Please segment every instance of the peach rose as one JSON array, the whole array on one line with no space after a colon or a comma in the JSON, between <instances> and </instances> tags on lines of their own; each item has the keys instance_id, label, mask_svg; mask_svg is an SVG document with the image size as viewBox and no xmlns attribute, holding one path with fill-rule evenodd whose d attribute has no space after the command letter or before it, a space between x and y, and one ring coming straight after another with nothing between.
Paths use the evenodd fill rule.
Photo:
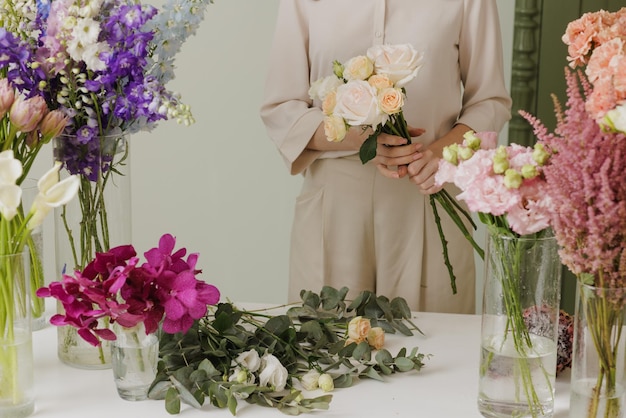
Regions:
<instances>
[{"instance_id":1,"label":"peach rose","mask_svg":"<svg viewBox=\"0 0 626 418\"><path fill-rule=\"evenodd\" d=\"M356 56L347 61L344 65L343 72L343 78L348 81L353 80L367 80L372 74L374 70L374 66L371 60L366 56Z\"/></svg>"},{"instance_id":2,"label":"peach rose","mask_svg":"<svg viewBox=\"0 0 626 418\"><path fill-rule=\"evenodd\" d=\"M369 332L371 328L370 320L361 316L355 316L348 324L348 338L355 342L359 343L366 340Z\"/></svg>"},{"instance_id":3,"label":"peach rose","mask_svg":"<svg viewBox=\"0 0 626 418\"><path fill-rule=\"evenodd\" d=\"M346 125L344 119L336 115L329 115L324 118L324 130L326 137L329 142L341 142L345 138L347 131Z\"/></svg>"},{"instance_id":4,"label":"peach rose","mask_svg":"<svg viewBox=\"0 0 626 418\"><path fill-rule=\"evenodd\" d=\"M369 84L373 86L378 91L380 91L387 88L393 87L393 84L387 75L383 74L374 74L367 80Z\"/></svg>"},{"instance_id":5,"label":"peach rose","mask_svg":"<svg viewBox=\"0 0 626 418\"><path fill-rule=\"evenodd\" d=\"M380 92L378 96L379 100L379 105L382 111L383 112L389 115L395 114L400 112L404 104L404 95L400 88L386 88Z\"/></svg>"},{"instance_id":6,"label":"peach rose","mask_svg":"<svg viewBox=\"0 0 626 418\"><path fill-rule=\"evenodd\" d=\"M369 345L375 349L379 350L384 346L385 336L384 330L380 327L374 327L369 330L367 337L367 341Z\"/></svg>"},{"instance_id":7,"label":"peach rose","mask_svg":"<svg viewBox=\"0 0 626 418\"><path fill-rule=\"evenodd\" d=\"M324 77L313 82L310 87L308 93L311 99L314 100L318 99L323 101L329 93L334 91L337 87L343 84L343 81L334 75Z\"/></svg>"},{"instance_id":8,"label":"peach rose","mask_svg":"<svg viewBox=\"0 0 626 418\"><path fill-rule=\"evenodd\" d=\"M332 91L327 94L322 103L322 110L325 115L330 115L333 113L336 103L336 91Z\"/></svg>"}]
</instances>

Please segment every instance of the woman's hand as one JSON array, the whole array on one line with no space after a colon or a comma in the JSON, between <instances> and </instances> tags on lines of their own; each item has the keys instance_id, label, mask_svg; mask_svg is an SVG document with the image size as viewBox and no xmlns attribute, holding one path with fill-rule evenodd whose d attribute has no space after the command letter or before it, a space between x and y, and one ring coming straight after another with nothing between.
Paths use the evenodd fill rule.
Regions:
<instances>
[{"instance_id":1,"label":"woman's hand","mask_svg":"<svg viewBox=\"0 0 626 418\"><path fill-rule=\"evenodd\" d=\"M426 195L434 194L442 189L442 186L435 185L435 176L438 170L439 162L440 159L429 149L425 149L424 151L420 152L418 158L408 165L407 169L410 180L418 186L420 192Z\"/></svg>"},{"instance_id":2,"label":"woman's hand","mask_svg":"<svg viewBox=\"0 0 626 418\"><path fill-rule=\"evenodd\" d=\"M393 135L382 133L378 135L377 144L376 156L373 160L382 175L389 178L401 178L407 175L407 166L421 157L419 151L422 147L421 143L413 143L407 144L407 139ZM409 128L409 133L412 137L416 137L424 133L424 130L419 128Z\"/></svg>"}]
</instances>

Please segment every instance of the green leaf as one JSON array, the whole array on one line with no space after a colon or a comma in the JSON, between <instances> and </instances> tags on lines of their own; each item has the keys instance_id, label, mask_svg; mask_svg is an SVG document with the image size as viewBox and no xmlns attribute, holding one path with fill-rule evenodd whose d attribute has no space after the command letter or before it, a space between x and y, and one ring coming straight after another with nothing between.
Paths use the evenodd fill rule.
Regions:
<instances>
[{"instance_id":1,"label":"green leaf","mask_svg":"<svg viewBox=\"0 0 626 418\"><path fill-rule=\"evenodd\" d=\"M316 321L309 321L302 324L300 330L301 332L306 333L308 338L315 340L319 340L323 337L323 332L320 324Z\"/></svg>"},{"instance_id":2,"label":"green leaf","mask_svg":"<svg viewBox=\"0 0 626 418\"><path fill-rule=\"evenodd\" d=\"M397 357L395 360L395 364L399 371L404 372L406 372L414 369L415 365L411 359L404 357Z\"/></svg>"},{"instance_id":3,"label":"green leaf","mask_svg":"<svg viewBox=\"0 0 626 418\"><path fill-rule=\"evenodd\" d=\"M165 399L166 393L172 386L171 382L167 381L158 381L160 382L153 383L148 392L148 398L156 400L161 400Z\"/></svg>"},{"instance_id":4,"label":"green leaf","mask_svg":"<svg viewBox=\"0 0 626 418\"><path fill-rule=\"evenodd\" d=\"M325 310L331 310L335 309L339 306L342 301L340 292L336 289L329 286L324 286L320 294L322 302L322 308Z\"/></svg>"},{"instance_id":5,"label":"green leaf","mask_svg":"<svg viewBox=\"0 0 626 418\"><path fill-rule=\"evenodd\" d=\"M334 387L337 388L344 388L349 387L353 385L353 379L352 375L348 374L343 374L339 376L338 376L333 379Z\"/></svg>"},{"instance_id":6,"label":"green leaf","mask_svg":"<svg viewBox=\"0 0 626 418\"><path fill-rule=\"evenodd\" d=\"M403 334L407 336L412 336L413 332L400 320L394 320L391 324L391 325Z\"/></svg>"},{"instance_id":7,"label":"green leaf","mask_svg":"<svg viewBox=\"0 0 626 418\"><path fill-rule=\"evenodd\" d=\"M384 378L372 367L368 367L363 374L364 376L380 381L384 381Z\"/></svg>"},{"instance_id":8,"label":"green leaf","mask_svg":"<svg viewBox=\"0 0 626 418\"><path fill-rule=\"evenodd\" d=\"M227 391L228 395L228 397L227 406L232 415L235 416L236 414L237 407L238 403L236 398L232 393L231 391Z\"/></svg>"},{"instance_id":9,"label":"green leaf","mask_svg":"<svg viewBox=\"0 0 626 418\"><path fill-rule=\"evenodd\" d=\"M380 132L381 131L377 130L364 141L360 148L359 154L362 164L364 164L376 157L377 142L377 138Z\"/></svg>"},{"instance_id":10,"label":"green leaf","mask_svg":"<svg viewBox=\"0 0 626 418\"><path fill-rule=\"evenodd\" d=\"M393 321L394 317L390 302L388 298L384 296L378 296L376 299L378 307L379 307L383 314L385 318L389 321Z\"/></svg>"},{"instance_id":11,"label":"green leaf","mask_svg":"<svg viewBox=\"0 0 626 418\"><path fill-rule=\"evenodd\" d=\"M167 412L171 414L176 414L180 413L180 400L179 395L175 387L171 386L168 390L165 396L165 407Z\"/></svg>"},{"instance_id":12,"label":"green leaf","mask_svg":"<svg viewBox=\"0 0 626 418\"><path fill-rule=\"evenodd\" d=\"M404 298L399 297L395 297L390 303L394 318L401 318L410 319L412 314L407 302Z\"/></svg>"},{"instance_id":13,"label":"green leaf","mask_svg":"<svg viewBox=\"0 0 626 418\"><path fill-rule=\"evenodd\" d=\"M384 349L380 349L376 354L375 357L375 361L380 365L385 365L392 364L393 362L393 357L388 350Z\"/></svg>"},{"instance_id":14,"label":"green leaf","mask_svg":"<svg viewBox=\"0 0 626 418\"><path fill-rule=\"evenodd\" d=\"M371 348L369 344L365 341L364 341L357 344L356 347L352 353L352 357L356 360L359 361L366 360L364 361L369 361L371 357Z\"/></svg>"},{"instance_id":15,"label":"green leaf","mask_svg":"<svg viewBox=\"0 0 626 418\"><path fill-rule=\"evenodd\" d=\"M178 392L178 394L182 400L184 402L190 405L195 408L201 408L202 405L198 402L194 395L180 382L173 376L171 376L170 379Z\"/></svg>"}]
</instances>

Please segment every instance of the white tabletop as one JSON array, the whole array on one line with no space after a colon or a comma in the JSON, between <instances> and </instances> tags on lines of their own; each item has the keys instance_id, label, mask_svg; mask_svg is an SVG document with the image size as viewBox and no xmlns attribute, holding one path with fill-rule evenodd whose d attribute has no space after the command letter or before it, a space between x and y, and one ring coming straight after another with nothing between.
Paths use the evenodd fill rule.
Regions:
<instances>
[{"instance_id":1,"label":"white tabletop","mask_svg":"<svg viewBox=\"0 0 626 418\"><path fill-rule=\"evenodd\" d=\"M386 382L363 379L350 388L334 389L330 410L316 412L310 415L339 418L372 416L379 417L467 418L481 417L476 406L479 352L480 316L426 313L414 313L414 322L424 331L425 336L387 335L386 348L395 355L399 348L419 347L420 352L433 355L425 363L425 367L419 372L414 371L386 376ZM65 365L58 360L56 353L56 328L50 326L34 333L34 343L36 394L34 417L90 418L173 417L165 411L163 401L149 400L137 402L124 401L118 397L111 370L81 370ZM569 398L569 372L557 376L555 411L554 418L567 418ZM287 417L281 412L240 401L237 417ZM212 417L232 417L229 411L214 407L207 402L201 411L184 404L179 417L206 417L209 411ZM319 396L324 392L316 391L309 396Z\"/></svg>"}]
</instances>

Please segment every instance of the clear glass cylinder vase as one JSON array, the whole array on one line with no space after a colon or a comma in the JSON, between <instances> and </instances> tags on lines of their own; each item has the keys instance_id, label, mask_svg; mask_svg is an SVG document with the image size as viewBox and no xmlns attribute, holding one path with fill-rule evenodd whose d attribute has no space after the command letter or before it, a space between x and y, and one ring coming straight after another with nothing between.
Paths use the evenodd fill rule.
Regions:
<instances>
[{"instance_id":1,"label":"clear glass cylinder vase","mask_svg":"<svg viewBox=\"0 0 626 418\"><path fill-rule=\"evenodd\" d=\"M486 417L549 417L553 416L557 352L561 267L556 239L548 230L539 235L516 237L505 234L488 233L485 257L485 273L482 314L478 406L480 413Z\"/></svg>"},{"instance_id":2,"label":"clear glass cylinder vase","mask_svg":"<svg viewBox=\"0 0 626 418\"><path fill-rule=\"evenodd\" d=\"M85 144L78 136L61 135L53 140L53 154L55 161L60 161L63 165L61 176L75 174L79 176L80 184L77 196L65 206L55 209L55 233L56 267L60 281L63 274L72 274L76 271L81 271L95 258L96 252L105 252L116 246L131 243L131 186L128 135L120 134L99 137ZM88 344L78 336L75 328L67 326L58 328L58 356L64 363L80 368L110 368L110 348L107 341L100 347L94 347Z\"/></svg>"},{"instance_id":3,"label":"clear glass cylinder vase","mask_svg":"<svg viewBox=\"0 0 626 418\"><path fill-rule=\"evenodd\" d=\"M626 372L626 332L624 328L626 316L626 288L607 288L584 284L578 279L574 328L574 344L572 362L570 394L570 418L621 418L626 416L625 402Z\"/></svg>"},{"instance_id":4,"label":"clear glass cylinder vase","mask_svg":"<svg viewBox=\"0 0 626 418\"><path fill-rule=\"evenodd\" d=\"M115 324L114 329L117 339L111 342L111 357L114 379L119 396L123 399L133 401L143 400L147 399L148 390L156 376L159 351L159 343L158 336L154 333L146 334L144 325L141 323L131 328L122 327Z\"/></svg>"},{"instance_id":5,"label":"clear glass cylinder vase","mask_svg":"<svg viewBox=\"0 0 626 418\"><path fill-rule=\"evenodd\" d=\"M20 254L0 255L0 418L14 418L30 416L34 411L34 380L31 321L30 282L30 254L26 251Z\"/></svg>"}]
</instances>

